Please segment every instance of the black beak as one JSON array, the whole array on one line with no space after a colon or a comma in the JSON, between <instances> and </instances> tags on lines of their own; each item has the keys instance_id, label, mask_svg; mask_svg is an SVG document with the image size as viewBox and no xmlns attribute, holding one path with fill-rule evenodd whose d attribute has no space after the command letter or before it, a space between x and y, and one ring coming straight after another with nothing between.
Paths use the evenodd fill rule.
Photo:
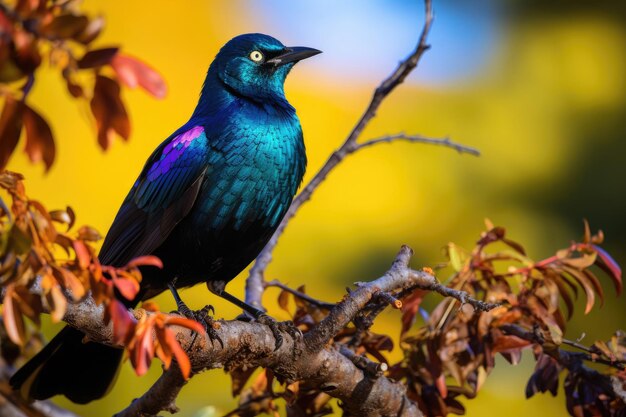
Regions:
<instances>
[{"instance_id":1,"label":"black beak","mask_svg":"<svg viewBox=\"0 0 626 417\"><path fill-rule=\"evenodd\" d=\"M295 62L311 57L318 54L322 52L322 51L313 48L303 47L288 47L279 55L265 62L268 64L271 64L275 66L283 65L288 63Z\"/></svg>"}]
</instances>

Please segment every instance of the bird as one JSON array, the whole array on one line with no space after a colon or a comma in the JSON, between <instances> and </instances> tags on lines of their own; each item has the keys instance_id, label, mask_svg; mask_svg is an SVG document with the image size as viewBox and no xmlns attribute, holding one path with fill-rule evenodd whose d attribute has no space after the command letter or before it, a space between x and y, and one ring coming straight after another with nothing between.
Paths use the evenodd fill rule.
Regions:
<instances>
[{"instance_id":1,"label":"bird","mask_svg":"<svg viewBox=\"0 0 626 417\"><path fill-rule=\"evenodd\" d=\"M172 292L180 312L190 312L176 290L205 282L211 291L259 317L263 313L224 291L226 284L241 272L259 253L275 231L288 209L302 181L306 166L306 155L301 124L294 108L285 98L284 83L287 75L297 62L321 53L318 49L303 47L287 47L269 35L252 33L238 36L225 43L209 66L197 105L189 120L158 146L150 156L121 206L105 238L98 256L103 265L122 266L138 256L153 255L161 259L164 268L144 267L139 292L133 300L121 300L130 308L168 289ZM120 366L123 350L93 342L83 343L84 333L67 325L37 354L13 375L9 384L25 398L40 400L62 394L74 403L84 404L103 397L112 387Z\"/></svg>"}]
</instances>

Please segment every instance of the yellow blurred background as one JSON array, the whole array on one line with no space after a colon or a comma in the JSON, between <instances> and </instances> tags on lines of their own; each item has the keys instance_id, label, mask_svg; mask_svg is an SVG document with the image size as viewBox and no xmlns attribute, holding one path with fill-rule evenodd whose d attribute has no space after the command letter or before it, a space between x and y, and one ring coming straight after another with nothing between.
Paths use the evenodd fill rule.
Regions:
<instances>
[{"instance_id":1,"label":"yellow blurred background","mask_svg":"<svg viewBox=\"0 0 626 417\"><path fill-rule=\"evenodd\" d=\"M543 258L581 236L583 217L607 234L607 248L623 265L626 254L626 7L622 2L480 0L476 2L435 1L436 18L430 40L434 49L426 53L419 68L383 105L363 139L401 131L439 137L445 136L483 151L479 159L446 149L400 143L369 148L345 161L328 179L294 220L280 242L267 276L297 286L304 283L312 296L331 301L340 299L347 284L372 279L383 273L402 243L415 248L414 267L434 265L444 259L442 249L450 240L468 248L473 245L487 216L530 250L530 257ZM138 56L159 70L168 82L169 94L160 102L139 91L124 92L134 129L129 144L117 140L106 154L96 146L94 125L86 105L71 100L57 72L43 69L32 92L31 103L49 119L58 142L58 158L47 176L41 166L30 166L23 155L14 157L8 168L25 173L29 194L54 209L70 204L78 214L78 223L93 225L104 234L150 152L191 115L207 68L220 46L238 33L261 32L273 35L288 45L312 46L325 53L298 65L287 80L286 93L302 120L309 162L306 178L310 178L346 136L366 106L374 88L414 46L422 26L423 6L420 1L349 0L344 1L232 0L227 2L146 0L126 1L84 0L85 10L106 16L107 26L98 46L122 45L125 52ZM566 416L564 397L539 396L525 401L524 388L534 364L528 355L520 365L514 368L501 360L477 400L465 401L468 416ZM195 377L178 398L181 416L220 415L235 407L228 376L218 369ZM585 343L610 336L614 329L626 327L623 297L617 300L606 278L607 303L584 317L580 307L566 335L574 340L586 332ZM85 416L108 416L121 409L150 386L161 370L157 362L149 374L138 379L127 364L110 396L87 406L75 406L60 398L57 402ZM216 307L218 317L234 318L239 312L200 286L182 293L189 306L199 308L210 302ZM397 312L384 313L375 329L397 337L399 316ZM286 319L286 314L272 307L278 292L269 289L264 300L274 317ZM245 272L228 287L242 297ZM175 308L168 293L156 300L165 311ZM429 296L426 308L439 301L439 296Z\"/></svg>"}]
</instances>

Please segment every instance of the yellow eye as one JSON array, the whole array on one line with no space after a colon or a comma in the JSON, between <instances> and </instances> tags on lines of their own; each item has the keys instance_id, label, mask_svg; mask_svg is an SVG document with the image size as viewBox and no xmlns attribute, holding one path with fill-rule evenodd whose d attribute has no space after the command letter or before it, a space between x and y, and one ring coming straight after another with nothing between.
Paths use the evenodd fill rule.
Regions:
<instances>
[{"instance_id":1,"label":"yellow eye","mask_svg":"<svg viewBox=\"0 0 626 417\"><path fill-rule=\"evenodd\" d=\"M253 61L257 63L261 62L264 60L264 56L263 55L260 51L256 50L250 53L249 58Z\"/></svg>"}]
</instances>

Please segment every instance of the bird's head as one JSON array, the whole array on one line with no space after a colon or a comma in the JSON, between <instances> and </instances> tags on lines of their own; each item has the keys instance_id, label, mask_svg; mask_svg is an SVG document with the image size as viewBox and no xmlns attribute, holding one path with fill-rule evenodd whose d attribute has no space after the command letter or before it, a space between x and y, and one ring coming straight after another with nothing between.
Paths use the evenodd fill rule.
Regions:
<instances>
[{"instance_id":1,"label":"bird's head","mask_svg":"<svg viewBox=\"0 0 626 417\"><path fill-rule=\"evenodd\" d=\"M219 52L211 66L217 73L218 78L230 89L236 94L255 100L262 100L276 98L284 98L284 82L288 73L298 61L322 53L318 49L303 47L286 47L280 41L270 36L256 33L237 36L225 44Z\"/></svg>"}]
</instances>

